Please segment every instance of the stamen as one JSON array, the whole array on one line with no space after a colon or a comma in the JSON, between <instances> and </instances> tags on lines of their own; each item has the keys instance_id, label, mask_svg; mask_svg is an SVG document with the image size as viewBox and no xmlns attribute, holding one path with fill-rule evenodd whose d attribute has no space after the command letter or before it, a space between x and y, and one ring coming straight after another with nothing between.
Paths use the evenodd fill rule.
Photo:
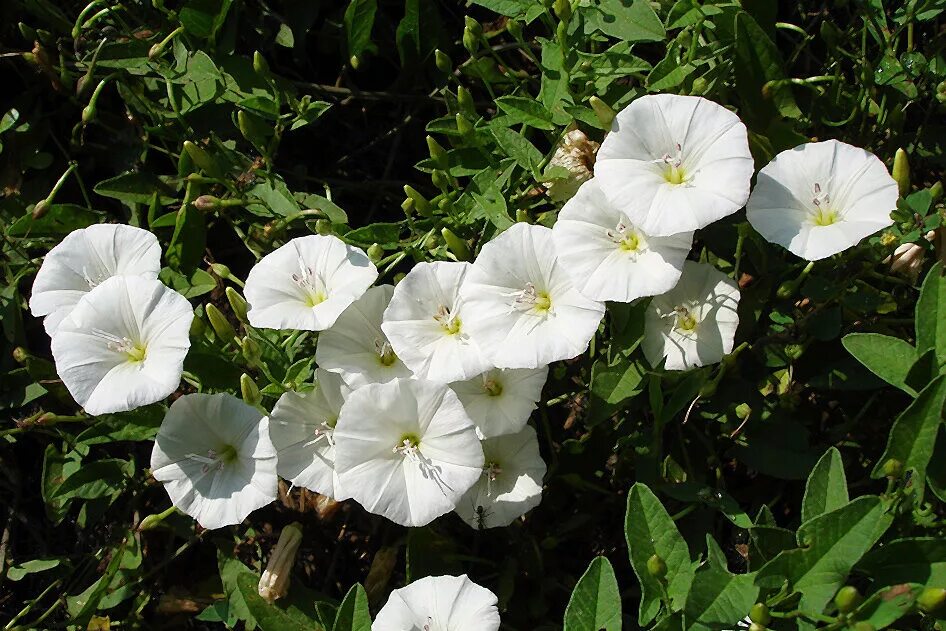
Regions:
<instances>
[{"instance_id":1,"label":"stamen","mask_svg":"<svg viewBox=\"0 0 946 631\"><path fill-rule=\"evenodd\" d=\"M511 305L511 310L532 313L536 315L545 315L552 312L552 306L550 297L545 291L537 291L533 282L527 282L525 288L519 291L506 294L509 297L513 298Z\"/></svg>"},{"instance_id":2,"label":"stamen","mask_svg":"<svg viewBox=\"0 0 946 631\"><path fill-rule=\"evenodd\" d=\"M424 478L433 481L446 496L444 488L449 489L451 488L442 480L440 472L440 467L433 464L433 461L423 455L419 448L420 439L414 435L409 434L402 437L402 440L391 449L393 453L402 455L410 462L417 465Z\"/></svg>"},{"instance_id":3,"label":"stamen","mask_svg":"<svg viewBox=\"0 0 946 631\"><path fill-rule=\"evenodd\" d=\"M316 444L323 440L327 441L330 446L334 446L333 428L328 422L324 422L315 428L314 433L314 437L304 444L304 447L308 447Z\"/></svg>"},{"instance_id":4,"label":"stamen","mask_svg":"<svg viewBox=\"0 0 946 631\"><path fill-rule=\"evenodd\" d=\"M838 214L834 209L830 208L831 200L827 191L823 191L820 183L814 183L814 194L812 201L815 208L811 215L812 222L817 226L827 226L836 223L839 219Z\"/></svg>"},{"instance_id":5,"label":"stamen","mask_svg":"<svg viewBox=\"0 0 946 631\"><path fill-rule=\"evenodd\" d=\"M390 366L397 360L397 356L388 340L384 339L375 339L375 348L379 358L380 363L384 366Z\"/></svg>"},{"instance_id":6,"label":"stamen","mask_svg":"<svg viewBox=\"0 0 946 631\"><path fill-rule=\"evenodd\" d=\"M89 331L92 335L104 341L107 348L113 352L125 354L130 362L140 362L144 360L147 352L147 348L145 344L140 342L137 343L127 337L122 337L112 333L97 328L93 328Z\"/></svg>"},{"instance_id":7,"label":"stamen","mask_svg":"<svg viewBox=\"0 0 946 631\"><path fill-rule=\"evenodd\" d=\"M304 301L307 306L314 307L327 299L328 295L326 284L322 276L310 267L306 265L300 254L298 257L299 273L295 272L291 274L292 281L305 292L306 296Z\"/></svg>"},{"instance_id":8,"label":"stamen","mask_svg":"<svg viewBox=\"0 0 946 631\"><path fill-rule=\"evenodd\" d=\"M689 334L694 332L698 324L697 320L686 307L681 306L677 306L674 311L676 316L675 321L674 328L684 333Z\"/></svg>"},{"instance_id":9,"label":"stamen","mask_svg":"<svg viewBox=\"0 0 946 631\"><path fill-rule=\"evenodd\" d=\"M483 390L490 396L496 397L501 395L503 391L503 387L502 384L493 378L483 374Z\"/></svg>"},{"instance_id":10,"label":"stamen","mask_svg":"<svg viewBox=\"0 0 946 631\"><path fill-rule=\"evenodd\" d=\"M671 156L669 153L665 154L660 158L651 162L665 165L664 176L669 183L676 185L685 184L693 177L687 178L682 167L683 162L682 147L680 143L675 143L676 155Z\"/></svg>"},{"instance_id":11,"label":"stamen","mask_svg":"<svg viewBox=\"0 0 946 631\"><path fill-rule=\"evenodd\" d=\"M608 229L605 233L608 238L620 247L621 250L631 253L639 253L647 249L647 243L644 235L632 227L627 225L622 218L618 223L614 229Z\"/></svg>"},{"instance_id":12,"label":"stamen","mask_svg":"<svg viewBox=\"0 0 946 631\"><path fill-rule=\"evenodd\" d=\"M95 275L90 274L87 268L83 266L82 273L83 277L88 285L90 290L94 288L109 278L108 272L100 272Z\"/></svg>"},{"instance_id":13,"label":"stamen","mask_svg":"<svg viewBox=\"0 0 946 631\"><path fill-rule=\"evenodd\" d=\"M501 475L503 471L499 464L491 461L484 466L484 474L487 479L487 496L492 496L492 486L497 480L499 475Z\"/></svg>"},{"instance_id":14,"label":"stamen","mask_svg":"<svg viewBox=\"0 0 946 631\"><path fill-rule=\"evenodd\" d=\"M207 449L206 455L202 455L194 453L186 454L185 458L193 460L202 463L201 472L206 474L212 471L219 471L228 463L235 459L237 454L236 449L231 446L227 445L219 453L213 449Z\"/></svg>"},{"instance_id":15,"label":"stamen","mask_svg":"<svg viewBox=\"0 0 946 631\"><path fill-rule=\"evenodd\" d=\"M434 318L448 335L456 335L460 333L461 329L461 321L457 313L451 313L447 306L441 305L434 317Z\"/></svg>"}]
</instances>

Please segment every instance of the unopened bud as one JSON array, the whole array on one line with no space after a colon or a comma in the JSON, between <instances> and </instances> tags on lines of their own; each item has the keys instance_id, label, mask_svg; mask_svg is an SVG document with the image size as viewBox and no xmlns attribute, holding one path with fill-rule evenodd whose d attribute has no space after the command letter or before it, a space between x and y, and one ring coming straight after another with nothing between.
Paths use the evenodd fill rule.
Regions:
<instances>
[{"instance_id":1,"label":"unopened bud","mask_svg":"<svg viewBox=\"0 0 946 631\"><path fill-rule=\"evenodd\" d=\"M931 200L934 204L939 201L943 198L944 191L944 187L942 181L936 181L930 188Z\"/></svg>"},{"instance_id":2,"label":"unopened bud","mask_svg":"<svg viewBox=\"0 0 946 631\"><path fill-rule=\"evenodd\" d=\"M889 263L891 272L915 280L917 279L922 268L925 255L925 251L923 247L914 243L907 243L899 246L890 257L886 257L885 262Z\"/></svg>"},{"instance_id":3,"label":"unopened bud","mask_svg":"<svg viewBox=\"0 0 946 631\"><path fill-rule=\"evenodd\" d=\"M317 234L325 236L332 234L333 230L331 221L327 219L318 219L315 223L316 230Z\"/></svg>"},{"instance_id":4,"label":"unopened bud","mask_svg":"<svg viewBox=\"0 0 946 631\"><path fill-rule=\"evenodd\" d=\"M23 22L19 22L17 26L22 37L26 40L31 42L37 40L37 35L36 30Z\"/></svg>"},{"instance_id":5,"label":"unopened bud","mask_svg":"<svg viewBox=\"0 0 946 631\"><path fill-rule=\"evenodd\" d=\"M258 342L249 336L245 336L240 341L241 353L243 357L249 364L254 366L258 364L261 358L262 350Z\"/></svg>"},{"instance_id":6,"label":"unopened bud","mask_svg":"<svg viewBox=\"0 0 946 631\"><path fill-rule=\"evenodd\" d=\"M563 22L568 22L572 14L572 7L569 0L555 0L553 6L553 10L556 16Z\"/></svg>"},{"instance_id":7,"label":"unopened bud","mask_svg":"<svg viewBox=\"0 0 946 631\"><path fill-rule=\"evenodd\" d=\"M589 104L595 113L602 126L607 129L611 127L613 121L616 115L616 111L606 103L596 96L592 96L589 100Z\"/></svg>"},{"instance_id":8,"label":"unopened bud","mask_svg":"<svg viewBox=\"0 0 946 631\"><path fill-rule=\"evenodd\" d=\"M403 189L408 198L412 200L414 207L418 212L420 214L424 216L429 216L430 210L431 209L429 201L420 193L410 185L405 185Z\"/></svg>"},{"instance_id":9,"label":"unopened bud","mask_svg":"<svg viewBox=\"0 0 946 631\"><path fill-rule=\"evenodd\" d=\"M277 545L271 551L269 561L262 575L258 588L258 594L271 604L288 593L291 572L302 541L302 527L298 522L294 522L282 529Z\"/></svg>"},{"instance_id":10,"label":"unopened bud","mask_svg":"<svg viewBox=\"0 0 946 631\"><path fill-rule=\"evenodd\" d=\"M473 133L474 129L473 125L469 121L463 114L458 112L455 117L457 128L462 136L469 136Z\"/></svg>"},{"instance_id":11,"label":"unopened bud","mask_svg":"<svg viewBox=\"0 0 946 631\"><path fill-rule=\"evenodd\" d=\"M260 404L262 399L258 385L255 382L248 374L243 373L240 378L240 383L241 395L244 402L254 407Z\"/></svg>"},{"instance_id":12,"label":"unopened bud","mask_svg":"<svg viewBox=\"0 0 946 631\"><path fill-rule=\"evenodd\" d=\"M191 321L191 325L189 331L189 336L192 338L196 338L198 339L202 337L206 331L206 325L203 319L199 317L194 317Z\"/></svg>"},{"instance_id":13,"label":"unopened bud","mask_svg":"<svg viewBox=\"0 0 946 631\"><path fill-rule=\"evenodd\" d=\"M441 190L444 191L450 188L450 179L444 171L440 170L434 170L431 174L432 183Z\"/></svg>"},{"instance_id":14,"label":"unopened bud","mask_svg":"<svg viewBox=\"0 0 946 631\"><path fill-rule=\"evenodd\" d=\"M893 178L897 183L899 191L901 197L905 197L909 192L911 188L911 177L908 156L904 149L900 148L896 150L892 173Z\"/></svg>"},{"instance_id":15,"label":"unopened bud","mask_svg":"<svg viewBox=\"0 0 946 631\"><path fill-rule=\"evenodd\" d=\"M224 345L236 339L236 332L233 327L224 315L214 304L208 303L205 307L205 311L212 327L218 338Z\"/></svg>"},{"instance_id":16,"label":"unopened bud","mask_svg":"<svg viewBox=\"0 0 946 631\"><path fill-rule=\"evenodd\" d=\"M658 555L654 553L647 561L647 571L653 578L662 579L667 575L667 566L664 560Z\"/></svg>"},{"instance_id":17,"label":"unopened bud","mask_svg":"<svg viewBox=\"0 0 946 631\"><path fill-rule=\"evenodd\" d=\"M413 199L408 197L404 199L401 204L401 207L404 212L406 216L410 217L414 213L415 206Z\"/></svg>"},{"instance_id":18,"label":"unopened bud","mask_svg":"<svg viewBox=\"0 0 946 631\"><path fill-rule=\"evenodd\" d=\"M840 613L849 613L858 607L863 598L859 591L854 587L849 585L841 588L834 597L834 602Z\"/></svg>"},{"instance_id":19,"label":"unopened bud","mask_svg":"<svg viewBox=\"0 0 946 631\"><path fill-rule=\"evenodd\" d=\"M93 121L94 121L97 115L97 108L95 102L91 102L83 108L81 115L81 120L83 125L87 125Z\"/></svg>"},{"instance_id":20,"label":"unopened bud","mask_svg":"<svg viewBox=\"0 0 946 631\"><path fill-rule=\"evenodd\" d=\"M483 31L481 24L475 19L468 15L464 17L465 28L471 31L476 37L480 37L482 35Z\"/></svg>"},{"instance_id":21,"label":"unopened bud","mask_svg":"<svg viewBox=\"0 0 946 631\"><path fill-rule=\"evenodd\" d=\"M464 47L471 55L475 54L479 46L479 38L475 35L472 32L469 28L465 28L462 37L462 42Z\"/></svg>"},{"instance_id":22,"label":"unopened bud","mask_svg":"<svg viewBox=\"0 0 946 631\"><path fill-rule=\"evenodd\" d=\"M433 250L440 246L442 242L440 238L436 234L432 234L425 239L424 248L428 250Z\"/></svg>"},{"instance_id":23,"label":"unopened bud","mask_svg":"<svg viewBox=\"0 0 946 631\"><path fill-rule=\"evenodd\" d=\"M885 476L891 479L899 479L903 473L903 464L900 460L894 459L888 459L883 466L883 472Z\"/></svg>"},{"instance_id":24,"label":"unopened bud","mask_svg":"<svg viewBox=\"0 0 946 631\"><path fill-rule=\"evenodd\" d=\"M220 199L211 195L201 195L192 202L194 207L198 210L204 212L220 207L221 203Z\"/></svg>"},{"instance_id":25,"label":"unopened bud","mask_svg":"<svg viewBox=\"0 0 946 631\"><path fill-rule=\"evenodd\" d=\"M691 88L690 95L701 95L705 94L709 86L708 81L703 77L697 77L693 82Z\"/></svg>"},{"instance_id":26,"label":"unopened bud","mask_svg":"<svg viewBox=\"0 0 946 631\"><path fill-rule=\"evenodd\" d=\"M765 626L771 622L771 616L768 608L764 603L758 602L751 608L749 615L750 621Z\"/></svg>"},{"instance_id":27,"label":"unopened bud","mask_svg":"<svg viewBox=\"0 0 946 631\"><path fill-rule=\"evenodd\" d=\"M17 347L12 351L12 356L17 363L21 364L25 364L29 357L29 353L25 348L21 347Z\"/></svg>"},{"instance_id":28,"label":"unopened bud","mask_svg":"<svg viewBox=\"0 0 946 631\"><path fill-rule=\"evenodd\" d=\"M373 243L367 250L367 254L370 260L376 264L383 258L384 254L384 250L382 246L377 243Z\"/></svg>"},{"instance_id":29,"label":"unopened bud","mask_svg":"<svg viewBox=\"0 0 946 631\"><path fill-rule=\"evenodd\" d=\"M248 309L248 305L246 299L234 288L229 286L224 290L232 310L239 321L245 324L248 323L247 313Z\"/></svg>"},{"instance_id":30,"label":"unopened bud","mask_svg":"<svg viewBox=\"0 0 946 631\"><path fill-rule=\"evenodd\" d=\"M473 114L475 111L475 104L471 92L462 85L457 88L457 99L459 108L466 113Z\"/></svg>"},{"instance_id":31,"label":"unopened bud","mask_svg":"<svg viewBox=\"0 0 946 631\"><path fill-rule=\"evenodd\" d=\"M357 55L352 55L349 60L350 67L357 71L361 65L361 58Z\"/></svg>"},{"instance_id":32,"label":"unopened bud","mask_svg":"<svg viewBox=\"0 0 946 631\"><path fill-rule=\"evenodd\" d=\"M32 213L32 218L35 220L42 218L48 211L51 205L45 198L44 200L41 200L35 204Z\"/></svg>"},{"instance_id":33,"label":"unopened bud","mask_svg":"<svg viewBox=\"0 0 946 631\"><path fill-rule=\"evenodd\" d=\"M441 168L445 168L448 166L447 155L446 151L443 146L438 143L436 139L428 135L426 139L427 144L430 156L437 164Z\"/></svg>"},{"instance_id":34,"label":"unopened bud","mask_svg":"<svg viewBox=\"0 0 946 631\"><path fill-rule=\"evenodd\" d=\"M564 48L567 44L568 40L568 26L566 22L560 21L556 28L556 39Z\"/></svg>"},{"instance_id":35,"label":"unopened bud","mask_svg":"<svg viewBox=\"0 0 946 631\"><path fill-rule=\"evenodd\" d=\"M921 611L928 613L932 613L941 609L946 602L946 589L929 587L922 592L917 599L917 605Z\"/></svg>"},{"instance_id":36,"label":"unopened bud","mask_svg":"<svg viewBox=\"0 0 946 631\"><path fill-rule=\"evenodd\" d=\"M215 175L219 170L213 159L207 151L193 142L189 140L183 143L183 148L194 164L200 169L209 175Z\"/></svg>"},{"instance_id":37,"label":"unopened bud","mask_svg":"<svg viewBox=\"0 0 946 631\"><path fill-rule=\"evenodd\" d=\"M440 231L448 248L458 261L466 261L470 259L471 254L467 242L458 236L448 228L445 227Z\"/></svg>"},{"instance_id":38,"label":"unopened bud","mask_svg":"<svg viewBox=\"0 0 946 631\"><path fill-rule=\"evenodd\" d=\"M439 49L436 49L434 53L436 66L441 73L448 74L452 73L453 69L453 65L452 61L448 55Z\"/></svg>"},{"instance_id":39,"label":"unopened bud","mask_svg":"<svg viewBox=\"0 0 946 631\"><path fill-rule=\"evenodd\" d=\"M269 73L269 67L268 63L263 56L259 51L255 51L253 57L253 68L256 73L265 75Z\"/></svg>"},{"instance_id":40,"label":"unopened bud","mask_svg":"<svg viewBox=\"0 0 946 631\"><path fill-rule=\"evenodd\" d=\"M522 38L522 27L521 23L513 19L507 21L506 27L507 31L514 39L519 40Z\"/></svg>"}]
</instances>

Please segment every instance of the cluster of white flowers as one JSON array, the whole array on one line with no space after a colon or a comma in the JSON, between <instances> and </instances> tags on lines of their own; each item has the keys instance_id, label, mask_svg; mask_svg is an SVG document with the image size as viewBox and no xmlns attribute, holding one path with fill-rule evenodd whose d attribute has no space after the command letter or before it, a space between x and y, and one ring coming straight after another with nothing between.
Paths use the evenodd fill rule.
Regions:
<instances>
[{"instance_id":1,"label":"cluster of white flowers","mask_svg":"<svg viewBox=\"0 0 946 631\"><path fill-rule=\"evenodd\" d=\"M762 236L811 261L831 256L890 224L898 187L880 160L865 151L836 141L807 144L779 154L760 174L750 197L753 168L745 125L727 109L697 96L642 96L618 114L598 153L594 168L561 211L553 229L519 222L484 245L475 262L418 263L396 286L372 286L379 273L365 253L333 236L297 237L263 258L250 272L245 285L249 325L263 328L318 331L315 390L283 393L269 416L229 394L187 394L171 404L156 439L150 466L176 506L209 529L239 523L251 512L275 499L278 477L338 500L351 499L401 525L422 526L452 510L475 529L507 526L540 503L546 467L528 419L539 402L551 363L582 355L599 329L607 301L629 302L652 297L645 317L644 354L655 368L683 370L719 361L732 350L740 295L736 283L710 264L688 261L695 231L746 206L749 221ZM59 375L78 403L91 415L128 410L166 398L179 387L193 312L187 300L158 281L160 248L153 234L130 226L101 225L74 232L48 254L34 284L30 305L33 313L44 317ZM374 629L499 628L495 596L463 576L424 579L395 592L376 620Z\"/></svg>"}]
</instances>

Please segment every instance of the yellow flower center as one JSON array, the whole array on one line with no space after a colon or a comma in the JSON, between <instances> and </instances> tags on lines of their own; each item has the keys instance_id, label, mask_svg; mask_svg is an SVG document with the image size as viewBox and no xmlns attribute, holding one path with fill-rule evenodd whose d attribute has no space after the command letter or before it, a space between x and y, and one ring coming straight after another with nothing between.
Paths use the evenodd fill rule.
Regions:
<instances>
[{"instance_id":1,"label":"yellow flower center","mask_svg":"<svg viewBox=\"0 0 946 631\"><path fill-rule=\"evenodd\" d=\"M142 362L146 357L147 353L147 349L144 344L139 342L139 343L131 345L125 352L131 362Z\"/></svg>"},{"instance_id":2,"label":"yellow flower center","mask_svg":"<svg viewBox=\"0 0 946 631\"><path fill-rule=\"evenodd\" d=\"M683 184L686 178L684 170L680 167L671 163L665 171L664 176L667 182L673 185Z\"/></svg>"},{"instance_id":3,"label":"yellow flower center","mask_svg":"<svg viewBox=\"0 0 946 631\"><path fill-rule=\"evenodd\" d=\"M836 223L839 219L837 212L829 208L818 207L812 216L813 223L817 226L828 226Z\"/></svg>"},{"instance_id":4,"label":"yellow flower center","mask_svg":"<svg viewBox=\"0 0 946 631\"><path fill-rule=\"evenodd\" d=\"M483 387L485 392L490 396L496 397L502 394L503 390L502 384L497 381L493 379L489 378L489 379L484 380Z\"/></svg>"},{"instance_id":5,"label":"yellow flower center","mask_svg":"<svg viewBox=\"0 0 946 631\"><path fill-rule=\"evenodd\" d=\"M304 303L307 307L314 307L323 302L328 298L324 292L319 291L317 292L311 292L307 293Z\"/></svg>"},{"instance_id":6,"label":"yellow flower center","mask_svg":"<svg viewBox=\"0 0 946 631\"><path fill-rule=\"evenodd\" d=\"M692 333L696 328L698 323L695 317L684 307L680 306L675 309L677 315L675 324L675 328L680 331L686 333Z\"/></svg>"}]
</instances>

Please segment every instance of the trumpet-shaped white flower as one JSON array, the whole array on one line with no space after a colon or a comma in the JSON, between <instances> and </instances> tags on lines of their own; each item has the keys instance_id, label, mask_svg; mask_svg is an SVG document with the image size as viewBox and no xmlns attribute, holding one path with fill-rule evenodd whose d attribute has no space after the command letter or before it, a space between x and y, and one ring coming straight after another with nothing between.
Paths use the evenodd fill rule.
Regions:
<instances>
[{"instance_id":1,"label":"trumpet-shaped white flower","mask_svg":"<svg viewBox=\"0 0 946 631\"><path fill-rule=\"evenodd\" d=\"M276 451L269 438L268 420L255 409L230 394L196 394L183 395L173 403L166 414L156 437L151 459L152 476L163 484L174 506L196 519L202 527L211 529L241 523L251 512L272 502L277 496Z\"/></svg>"},{"instance_id":2,"label":"trumpet-shaped white flower","mask_svg":"<svg viewBox=\"0 0 946 631\"><path fill-rule=\"evenodd\" d=\"M51 348L57 372L74 399L91 415L125 411L164 399L178 388L183 370L183 362L190 346L189 331L194 314L187 300L155 279L139 276L115 276L100 284L82 297L71 312L59 325L52 339Z\"/></svg>"},{"instance_id":3,"label":"trumpet-shaped white flower","mask_svg":"<svg viewBox=\"0 0 946 631\"><path fill-rule=\"evenodd\" d=\"M540 454L536 432L529 426L525 426L518 433L484 440L482 444L485 462L481 478L459 501L456 512L471 528L482 529L506 526L525 514L541 502L542 484L547 468Z\"/></svg>"},{"instance_id":4,"label":"trumpet-shaped white flower","mask_svg":"<svg viewBox=\"0 0 946 631\"><path fill-rule=\"evenodd\" d=\"M287 392L280 397L272 411L269 421L269 434L278 454L278 474L295 485L306 488L339 501L347 499L340 490L334 465L335 457L335 446L333 434L343 402L351 390L338 375L319 368L316 372L316 389L305 393Z\"/></svg>"},{"instance_id":5,"label":"trumpet-shaped white flower","mask_svg":"<svg viewBox=\"0 0 946 631\"><path fill-rule=\"evenodd\" d=\"M372 631L497 631L501 623L497 607L497 597L489 590L474 583L465 574L460 576L430 576L417 580L405 587L392 591L386 603L378 613L372 625Z\"/></svg>"},{"instance_id":6,"label":"trumpet-shaped white flower","mask_svg":"<svg viewBox=\"0 0 946 631\"><path fill-rule=\"evenodd\" d=\"M472 423L455 394L445 385L427 381L400 378L383 384L370 384L352 391L343 406L334 434L336 444L335 465L343 491L371 512L382 515L402 526L422 526L455 508L459 499L481 476L483 464L483 453Z\"/></svg>"},{"instance_id":7,"label":"trumpet-shaped white flower","mask_svg":"<svg viewBox=\"0 0 946 631\"><path fill-rule=\"evenodd\" d=\"M444 383L471 378L487 369L490 365L463 324L467 314L458 292L471 264L460 262L417 263L395 288L390 302L383 315L382 328L397 355L416 377Z\"/></svg>"},{"instance_id":8,"label":"trumpet-shaped white flower","mask_svg":"<svg viewBox=\"0 0 946 631\"><path fill-rule=\"evenodd\" d=\"M747 218L754 228L769 241L783 246L799 257L811 261L823 259L855 245L862 239L892 224L891 211L895 209L899 188L880 159L865 150L834 140L804 144L779 154L761 170L747 206Z\"/></svg>"},{"instance_id":9,"label":"trumpet-shaped white flower","mask_svg":"<svg viewBox=\"0 0 946 631\"><path fill-rule=\"evenodd\" d=\"M533 369L493 369L466 381L456 382L450 385L460 400L476 427L477 433L482 439L518 432L525 426L533 410L535 410L548 375L548 365Z\"/></svg>"},{"instance_id":10,"label":"trumpet-shaped white flower","mask_svg":"<svg viewBox=\"0 0 946 631\"><path fill-rule=\"evenodd\" d=\"M626 213L610 203L601 190L597 179L592 179L581 186L576 195L564 205L553 228L555 243L563 267L569 274L574 285L586 296L595 300L629 302L641 297L656 295L670 290L679 279L683 264L691 248L693 232L685 232L669 236L650 236L634 225Z\"/></svg>"},{"instance_id":11,"label":"trumpet-shaped white flower","mask_svg":"<svg viewBox=\"0 0 946 631\"><path fill-rule=\"evenodd\" d=\"M293 239L259 261L251 270L247 279L244 293L249 306L248 319L253 326L277 329L295 329L321 331L331 327L342 312L365 292L378 276L377 269L362 250L346 244L335 236L310 235Z\"/></svg>"},{"instance_id":12,"label":"trumpet-shaped white flower","mask_svg":"<svg viewBox=\"0 0 946 631\"><path fill-rule=\"evenodd\" d=\"M151 232L123 224L100 224L73 231L47 253L33 284L29 305L34 316L45 316L44 325L48 334L52 336L59 324L72 310L83 296L107 279L117 275L141 275L151 279L156 279L160 270L161 249L157 239Z\"/></svg>"},{"instance_id":13,"label":"trumpet-shaped white flower","mask_svg":"<svg viewBox=\"0 0 946 631\"><path fill-rule=\"evenodd\" d=\"M316 350L316 361L320 368L340 374L349 387L355 387L369 383L383 383L398 377L410 377L411 372L397 355L381 327L383 314L392 298L394 288L390 284L370 288L365 294L346 309L331 328L320 334Z\"/></svg>"},{"instance_id":14,"label":"trumpet-shaped white flower","mask_svg":"<svg viewBox=\"0 0 946 631\"><path fill-rule=\"evenodd\" d=\"M465 325L493 365L502 368L534 368L581 354L588 346L604 314L604 304L585 297L575 288L557 257L550 228L518 222L483 247L459 292L469 315Z\"/></svg>"},{"instance_id":15,"label":"trumpet-shaped white flower","mask_svg":"<svg viewBox=\"0 0 946 631\"><path fill-rule=\"evenodd\" d=\"M747 130L737 116L723 107L701 97L662 94L640 97L618 113L598 153L594 171L601 189L614 205L626 212L631 221L648 235L665 236L695 230L738 211L748 200L754 166L748 144Z\"/></svg>"},{"instance_id":16,"label":"trumpet-shaped white flower","mask_svg":"<svg viewBox=\"0 0 946 631\"><path fill-rule=\"evenodd\" d=\"M666 357L665 368L669 370L684 370L720 361L727 354L732 351L734 338L738 323L737 311L740 294L738 287L732 280L709 264L686 261L679 283L669 292L653 299L645 314L645 330L642 346L645 355L650 363L656 367Z\"/></svg>"}]
</instances>

